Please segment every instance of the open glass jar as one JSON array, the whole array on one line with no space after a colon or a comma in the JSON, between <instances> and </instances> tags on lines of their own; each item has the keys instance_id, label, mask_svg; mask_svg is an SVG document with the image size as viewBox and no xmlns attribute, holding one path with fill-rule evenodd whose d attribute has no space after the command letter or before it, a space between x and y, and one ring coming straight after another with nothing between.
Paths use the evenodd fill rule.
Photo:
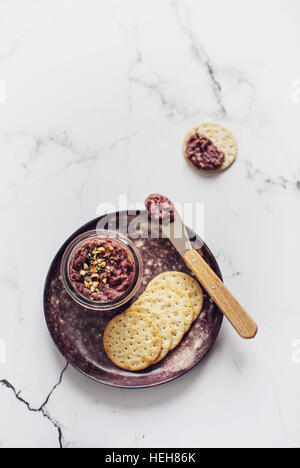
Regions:
<instances>
[{"instance_id":1,"label":"open glass jar","mask_svg":"<svg viewBox=\"0 0 300 468\"><path fill-rule=\"evenodd\" d=\"M86 308L98 311L114 310L123 306L132 299L140 287L143 270L141 255L133 242L128 238L117 232L106 230L95 230L82 234L72 241L64 253L61 264L61 275L64 286L68 293L77 303Z\"/></svg>"}]
</instances>

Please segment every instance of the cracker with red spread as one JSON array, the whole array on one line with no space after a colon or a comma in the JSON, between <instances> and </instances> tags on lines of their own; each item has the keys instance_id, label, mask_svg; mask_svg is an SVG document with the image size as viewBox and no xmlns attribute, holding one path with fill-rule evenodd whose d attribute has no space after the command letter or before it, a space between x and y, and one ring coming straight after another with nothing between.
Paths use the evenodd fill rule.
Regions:
<instances>
[{"instance_id":1,"label":"cracker with red spread","mask_svg":"<svg viewBox=\"0 0 300 468\"><path fill-rule=\"evenodd\" d=\"M193 128L187 135L184 141L184 155L188 163L193 167L203 172L210 173L216 173L221 172L227 169L235 162L238 152L238 147L236 139L231 131L224 126L218 123L201 123L201 124Z\"/></svg>"}]
</instances>

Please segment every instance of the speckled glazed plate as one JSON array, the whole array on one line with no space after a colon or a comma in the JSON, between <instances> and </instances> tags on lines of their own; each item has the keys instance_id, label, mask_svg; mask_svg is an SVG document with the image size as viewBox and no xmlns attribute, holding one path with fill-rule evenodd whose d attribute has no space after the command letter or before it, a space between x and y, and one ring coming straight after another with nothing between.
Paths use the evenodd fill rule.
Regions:
<instances>
[{"instance_id":1,"label":"speckled glazed plate","mask_svg":"<svg viewBox=\"0 0 300 468\"><path fill-rule=\"evenodd\" d=\"M131 373L118 368L109 360L104 351L102 341L103 333L108 322L122 310L107 312L97 312L86 309L74 302L64 288L60 275L60 265L63 254L70 242L82 233L95 229L101 217L89 223L80 229L69 238L57 254L50 268L45 285L44 298L44 307L46 320L49 331L55 344L66 360L78 370L87 376L97 381L111 386L135 389L156 386L173 380L183 375L201 361L213 345L219 332L223 316L210 297L204 292L205 297L203 310L200 316L179 346L174 350L161 362L144 371L136 373ZM190 273L181 257L168 239L150 239L143 236L133 240L140 251L143 260L144 272L141 287L134 301L145 289L152 278L165 271L175 270ZM191 238L194 238L193 245L217 274L222 278L217 262L208 248L192 231L188 230ZM130 216L126 211L109 215L110 221L115 221L117 227L130 223L139 213Z\"/></svg>"}]
</instances>

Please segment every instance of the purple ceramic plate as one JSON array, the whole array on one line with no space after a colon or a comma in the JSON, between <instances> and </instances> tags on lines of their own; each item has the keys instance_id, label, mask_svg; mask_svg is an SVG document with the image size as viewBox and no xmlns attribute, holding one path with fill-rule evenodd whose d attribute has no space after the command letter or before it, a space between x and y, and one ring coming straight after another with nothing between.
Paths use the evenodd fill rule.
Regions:
<instances>
[{"instance_id":1,"label":"purple ceramic plate","mask_svg":"<svg viewBox=\"0 0 300 468\"><path fill-rule=\"evenodd\" d=\"M71 236L62 247L56 256L50 268L45 285L44 296L44 308L47 325L53 340L58 349L67 361L78 370L87 376L97 381L111 386L131 389L151 387L166 383L183 375L201 361L214 344L222 323L223 315L208 295L204 292L205 297L203 310L199 318L194 324L179 346L168 355L163 361L142 372L132 373L116 367L105 354L102 342L103 333L108 322L122 310L108 312L96 312L85 308L79 305L72 299L64 288L60 275L60 265L63 254L68 244L79 235L96 228L100 218L87 224ZM159 239L140 238L133 239L142 256L144 267L144 272L141 287L133 301L143 292L152 278L163 272L172 270L190 273L183 260L168 239ZM188 229L190 236L194 238L193 245L222 280L221 273L214 257L208 248L192 231ZM126 211L109 215L110 219L116 220L117 227L124 219L127 224L137 215L129 215Z\"/></svg>"}]
</instances>

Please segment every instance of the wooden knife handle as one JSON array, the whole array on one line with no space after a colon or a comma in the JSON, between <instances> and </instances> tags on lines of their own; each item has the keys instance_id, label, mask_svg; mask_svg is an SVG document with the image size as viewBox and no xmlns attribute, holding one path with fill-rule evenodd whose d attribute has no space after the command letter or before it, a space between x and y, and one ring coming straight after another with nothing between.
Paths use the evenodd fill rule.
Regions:
<instances>
[{"instance_id":1,"label":"wooden knife handle","mask_svg":"<svg viewBox=\"0 0 300 468\"><path fill-rule=\"evenodd\" d=\"M208 293L242 338L249 339L253 338L257 335L258 328L256 324L225 286L218 276L213 271L196 250L190 250L185 254L184 259L186 263L198 279Z\"/></svg>"}]
</instances>

